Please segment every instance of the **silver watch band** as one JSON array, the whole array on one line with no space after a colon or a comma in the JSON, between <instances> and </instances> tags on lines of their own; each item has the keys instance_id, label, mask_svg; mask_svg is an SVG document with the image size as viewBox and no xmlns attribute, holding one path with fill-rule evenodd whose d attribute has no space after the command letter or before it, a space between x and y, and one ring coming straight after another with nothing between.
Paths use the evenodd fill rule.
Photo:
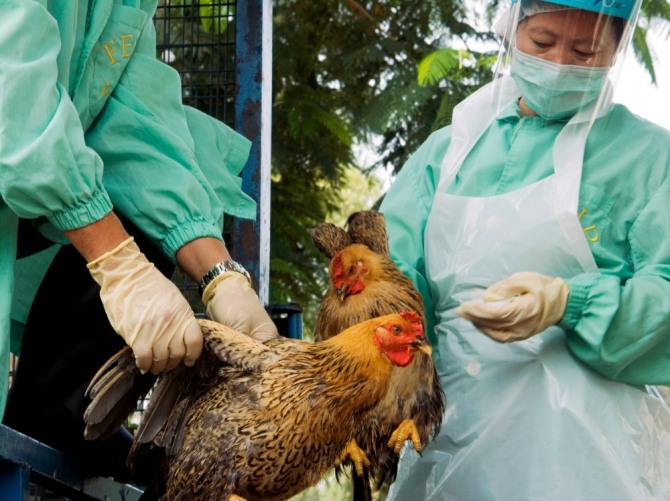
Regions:
<instances>
[{"instance_id":1,"label":"silver watch band","mask_svg":"<svg viewBox=\"0 0 670 501\"><path fill-rule=\"evenodd\" d=\"M246 277L250 284L252 283L250 275L246 269L242 265L235 261L231 260L226 260L216 264L207 272L203 276L199 284L199 292L201 296L208 284L218 276L227 272L232 271L240 273Z\"/></svg>"}]
</instances>

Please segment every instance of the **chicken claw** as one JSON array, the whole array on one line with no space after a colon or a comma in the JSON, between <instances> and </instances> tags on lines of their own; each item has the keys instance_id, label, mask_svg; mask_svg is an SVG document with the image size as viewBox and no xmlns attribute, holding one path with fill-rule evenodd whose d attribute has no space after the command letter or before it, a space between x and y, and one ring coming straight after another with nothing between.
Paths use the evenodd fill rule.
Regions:
<instances>
[{"instance_id":1,"label":"chicken claw","mask_svg":"<svg viewBox=\"0 0 670 501\"><path fill-rule=\"evenodd\" d=\"M365 453L358 445L355 439L351 439L341 454L340 459L342 461L348 458L354 463L355 470L359 476L363 476L363 467L370 467L371 464Z\"/></svg>"},{"instance_id":2,"label":"chicken claw","mask_svg":"<svg viewBox=\"0 0 670 501\"><path fill-rule=\"evenodd\" d=\"M412 419L405 419L393 432L387 444L389 447L393 447L395 453L399 454L406 440L411 439L415 449L417 452L422 450L422 445L419 433Z\"/></svg>"}]
</instances>

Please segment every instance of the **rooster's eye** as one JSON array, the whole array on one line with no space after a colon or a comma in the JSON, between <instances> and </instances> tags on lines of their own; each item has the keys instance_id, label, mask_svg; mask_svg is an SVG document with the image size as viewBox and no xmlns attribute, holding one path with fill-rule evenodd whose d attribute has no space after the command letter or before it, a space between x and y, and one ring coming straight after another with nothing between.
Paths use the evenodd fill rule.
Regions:
<instances>
[{"instance_id":1,"label":"rooster's eye","mask_svg":"<svg viewBox=\"0 0 670 501\"><path fill-rule=\"evenodd\" d=\"M395 335L399 335L402 333L402 329L398 326L397 325L393 325L391 329L391 332Z\"/></svg>"}]
</instances>

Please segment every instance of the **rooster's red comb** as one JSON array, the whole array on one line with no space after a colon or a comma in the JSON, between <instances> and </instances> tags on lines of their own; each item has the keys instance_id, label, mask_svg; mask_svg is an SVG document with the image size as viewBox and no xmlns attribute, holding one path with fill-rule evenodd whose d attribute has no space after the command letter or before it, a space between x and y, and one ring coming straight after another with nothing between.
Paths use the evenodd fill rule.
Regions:
<instances>
[{"instance_id":1,"label":"rooster's red comb","mask_svg":"<svg viewBox=\"0 0 670 501\"><path fill-rule=\"evenodd\" d=\"M412 329L415 334L423 334L422 317L414 311L407 311L399 313L403 318L412 324Z\"/></svg>"}]
</instances>

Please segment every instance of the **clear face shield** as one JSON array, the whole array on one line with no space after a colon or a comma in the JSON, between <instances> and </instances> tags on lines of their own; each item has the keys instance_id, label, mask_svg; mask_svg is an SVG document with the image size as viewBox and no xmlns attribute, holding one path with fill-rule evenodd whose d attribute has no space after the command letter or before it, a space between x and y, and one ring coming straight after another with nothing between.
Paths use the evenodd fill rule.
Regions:
<instances>
[{"instance_id":1,"label":"clear face shield","mask_svg":"<svg viewBox=\"0 0 670 501\"><path fill-rule=\"evenodd\" d=\"M495 30L503 38L496 68L496 77L510 76L521 95L519 105L522 115L537 115L549 120L591 121L607 112L611 107L613 88L619 77L627 49L630 43L642 0L564 0L554 1L532 0L512 0L512 5L496 23ZM499 112L508 105L501 93L496 96Z\"/></svg>"}]
</instances>

